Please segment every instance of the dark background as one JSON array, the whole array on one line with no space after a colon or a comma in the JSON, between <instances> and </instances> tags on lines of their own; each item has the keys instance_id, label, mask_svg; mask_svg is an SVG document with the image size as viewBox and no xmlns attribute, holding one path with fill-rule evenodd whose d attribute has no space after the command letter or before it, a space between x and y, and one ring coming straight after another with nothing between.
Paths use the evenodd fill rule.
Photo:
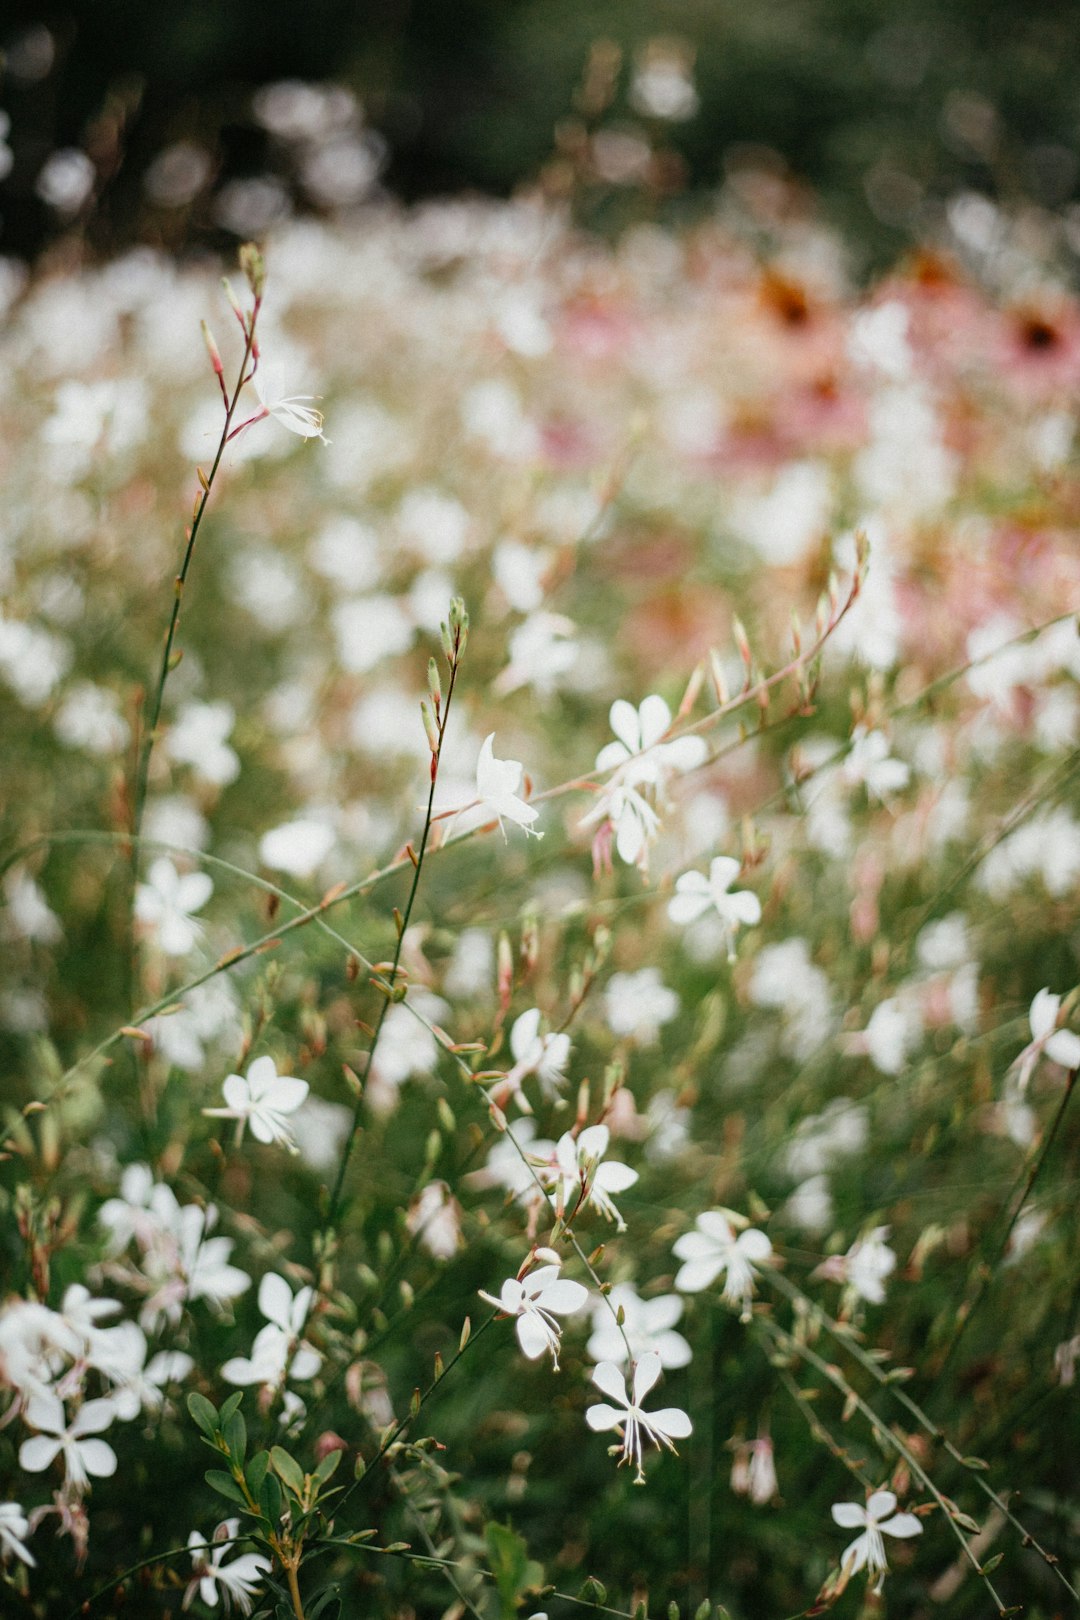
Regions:
<instances>
[{"instance_id":1,"label":"dark background","mask_svg":"<svg viewBox=\"0 0 1080 1620\"><path fill-rule=\"evenodd\" d=\"M605 37L624 46L623 88L634 51L655 35L676 35L693 49L700 110L663 134L678 159L668 172L665 206L688 207L715 191L734 152L764 146L819 193L823 210L873 262L889 259L929 227L942 200L964 189L1056 209L1077 198L1080 124L1080 5L1042 0L732 0L235 0L80 0L69 4L3 7L0 43L9 56L0 84L0 109L10 117L10 171L0 185L0 253L33 256L60 237L104 254L140 238L177 250L221 241L213 197L231 177L280 173L298 208L313 206L293 185L287 155L251 116L252 91L283 77L343 83L360 96L366 126L386 138L381 187L405 199L470 189L503 195L538 174L552 153L556 125L569 115L591 43ZM156 154L179 140L194 140L212 156L212 173L201 195L180 210L149 205L142 179ZM93 197L75 218L60 215L34 192L48 154L66 146L87 150L97 171Z\"/></svg>"}]
</instances>

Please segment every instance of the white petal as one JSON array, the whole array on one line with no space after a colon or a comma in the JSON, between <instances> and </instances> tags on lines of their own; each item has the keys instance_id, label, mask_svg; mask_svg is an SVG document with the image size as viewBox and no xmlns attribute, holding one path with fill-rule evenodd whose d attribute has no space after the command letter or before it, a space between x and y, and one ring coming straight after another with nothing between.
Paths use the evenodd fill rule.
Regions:
<instances>
[{"instance_id":1,"label":"white petal","mask_svg":"<svg viewBox=\"0 0 1080 1620\"><path fill-rule=\"evenodd\" d=\"M638 712L627 700L619 699L614 702L609 712L609 721L612 731L630 755L640 751L642 747L641 727Z\"/></svg>"},{"instance_id":2,"label":"white petal","mask_svg":"<svg viewBox=\"0 0 1080 1620\"><path fill-rule=\"evenodd\" d=\"M760 1263L768 1259L772 1253L772 1245L766 1234L757 1229L752 1228L743 1232L736 1241L735 1247L746 1260L756 1263Z\"/></svg>"},{"instance_id":3,"label":"white petal","mask_svg":"<svg viewBox=\"0 0 1080 1620\"><path fill-rule=\"evenodd\" d=\"M708 896L684 891L676 894L669 902L667 912L669 919L677 924L684 925L694 922L707 910L711 902Z\"/></svg>"},{"instance_id":4,"label":"white petal","mask_svg":"<svg viewBox=\"0 0 1080 1620\"><path fill-rule=\"evenodd\" d=\"M709 876L709 882L711 889L715 892L725 893L737 876L740 870L740 862L732 857L726 856L717 856L711 861Z\"/></svg>"},{"instance_id":5,"label":"white petal","mask_svg":"<svg viewBox=\"0 0 1080 1620\"><path fill-rule=\"evenodd\" d=\"M100 1478L110 1477L115 1473L117 1466L116 1454L108 1444L101 1440L92 1439L82 1443L79 1447L79 1453L83 1466L88 1474Z\"/></svg>"},{"instance_id":6,"label":"white petal","mask_svg":"<svg viewBox=\"0 0 1080 1620\"><path fill-rule=\"evenodd\" d=\"M626 1420L626 1409L619 1410L603 1402L586 1409L585 1418L589 1427L595 1431L611 1430Z\"/></svg>"},{"instance_id":7,"label":"white petal","mask_svg":"<svg viewBox=\"0 0 1080 1620\"><path fill-rule=\"evenodd\" d=\"M680 1408L666 1408L647 1414L649 1425L663 1435L670 1439L687 1438L692 1432L692 1423L687 1413Z\"/></svg>"},{"instance_id":8,"label":"white petal","mask_svg":"<svg viewBox=\"0 0 1080 1620\"><path fill-rule=\"evenodd\" d=\"M550 1346L549 1334L541 1320L534 1314L525 1314L518 1317L516 1324L517 1337L522 1350L528 1359L534 1360L540 1357Z\"/></svg>"},{"instance_id":9,"label":"white petal","mask_svg":"<svg viewBox=\"0 0 1080 1620\"><path fill-rule=\"evenodd\" d=\"M662 1368L659 1355L654 1351L650 1351L641 1357L635 1370L633 1381L633 1390L634 1404L640 1406L644 1398L656 1383L661 1374Z\"/></svg>"},{"instance_id":10,"label":"white petal","mask_svg":"<svg viewBox=\"0 0 1080 1620\"><path fill-rule=\"evenodd\" d=\"M561 1279L547 1286L539 1298L539 1303L544 1310L560 1315L572 1314L583 1308L588 1298L588 1289L581 1284L568 1279Z\"/></svg>"},{"instance_id":11,"label":"white petal","mask_svg":"<svg viewBox=\"0 0 1080 1620\"><path fill-rule=\"evenodd\" d=\"M680 1291L694 1293L699 1292L711 1286L723 1268L724 1262L721 1257L715 1255L711 1258L705 1258L689 1261L681 1267L675 1278L675 1285Z\"/></svg>"},{"instance_id":12,"label":"white petal","mask_svg":"<svg viewBox=\"0 0 1080 1620\"><path fill-rule=\"evenodd\" d=\"M914 1515L909 1513L899 1513L879 1524L879 1529L884 1533L898 1538L905 1539L921 1534L923 1530L922 1522Z\"/></svg>"},{"instance_id":13,"label":"white petal","mask_svg":"<svg viewBox=\"0 0 1080 1620\"><path fill-rule=\"evenodd\" d=\"M894 1511L897 1505L897 1499L893 1491L881 1490L870 1495L867 1504L867 1512L869 1519L877 1521L883 1520Z\"/></svg>"},{"instance_id":14,"label":"white petal","mask_svg":"<svg viewBox=\"0 0 1080 1620\"><path fill-rule=\"evenodd\" d=\"M260 1311L267 1320L287 1333L291 1331L291 1312L293 1304L293 1295L286 1280L277 1273L267 1273L261 1281L258 1294L258 1303Z\"/></svg>"},{"instance_id":15,"label":"white petal","mask_svg":"<svg viewBox=\"0 0 1080 1620\"><path fill-rule=\"evenodd\" d=\"M1061 1029L1052 1034L1046 1042L1044 1049L1045 1055L1060 1066L1070 1071L1080 1067L1080 1036L1071 1030Z\"/></svg>"},{"instance_id":16,"label":"white petal","mask_svg":"<svg viewBox=\"0 0 1080 1620\"><path fill-rule=\"evenodd\" d=\"M1029 1014L1031 1033L1035 1040L1043 1040L1053 1031L1059 1011L1061 998L1044 987L1036 995L1032 1001Z\"/></svg>"},{"instance_id":17,"label":"white petal","mask_svg":"<svg viewBox=\"0 0 1080 1620\"><path fill-rule=\"evenodd\" d=\"M645 697L638 711L641 750L648 749L658 742L671 723L671 712L666 702L656 694Z\"/></svg>"},{"instance_id":18,"label":"white petal","mask_svg":"<svg viewBox=\"0 0 1080 1620\"><path fill-rule=\"evenodd\" d=\"M71 1424L71 1433L77 1437L101 1432L108 1428L115 1420L116 1412L113 1402L108 1399L96 1399L87 1402L82 1406Z\"/></svg>"},{"instance_id":19,"label":"white petal","mask_svg":"<svg viewBox=\"0 0 1080 1620\"><path fill-rule=\"evenodd\" d=\"M268 1101L274 1111L283 1114L290 1114L300 1107L306 1099L310 1089L308 1082L297 1078L286 1076L278 1076L272 1088Z\"/></svg>"},{"instance_id":20,"label":"white petal","mask_svg":"<svg viewBox=\"0 0 1080 1620\"><path fill-rule=\"evenodd\" d=\"M257 1100L261 1100L273 1086L278 1078L275 1061L268 1055L263 1055L253 1061L249 1066L246 1077L251 1096Z\"/></svg>"},{"instance_id":21,"label":"white petal","mask_svg":"<svg viewBox=\"0 0 1080 1620\"><path fill-rule=\"evenodd\" d=\"M25 1471L33 1473L42 1471L49 1467L60 1450L60 1441L38 1435L25 1440L19 1448L19 1466Z\"/></svg>"},{"instance_id":22,"label":"white petal","mask_svg":"<svg viewBox=\"0 0 1080 1620\"><path fill-rule=\"evenodd\" d=\"M240 1117L246 1117L250 1109L251 1095L248 1083L244 1078L236 1074L231 1074L225 1078L222 1089L226 1104Z\"/></svg>"},{"instance_id":23,"label":"white petal","mask_svg":"<svg viewBox=\"0 0 1080 1620\"><path fill-rule=\"evenodd\" d=\"M831 1512L833 1520L843 1528L853 1528L865 1526L867 1522L867 1513L864 1507L855 1503L846 1502L832 1505Z\"/></svg>"},{"instance_id":24,"label":"white petal","mask_svg":"<svg viewBox=\"0 0 1080 1620\"><path fill-rule=\"evenodd\" d=\"M762 913L761 903L757 895L750 891L738 891L729 895L725 903L725 912L746 926L753 926L760 922Z\"/></svg>"},{"instance_id":25,"label":"white petal","mask_svg":"<svg viewBox=\"0 0 1080 1620\"><path fill-rule=\"evenodd\" d=\"M595 769L599 772L615 769L625 763L629 756L626 746L620 742L614 742L604 746L596 756Z\"/></svg>"},{"instance_id":26,"label":"white petal","mask_svg":"<svg viewBox=\"0 0 1080 1620\"><path fill-rule=\"evenodd\" d=\"M606 1125L596 1125L585 1128L578 1138L578 1154L581 1161L594 1158L599 1159L606 1153L610 1140L610 1131Z\"/></svg>"},{"instance_id":27,"label":"white petal","mask_svg":"<svg viewBox=\"0 0 1080 1620\"><path fill-rule=\"evenodd\" d=\"M635 1184L640 1179L637 1171L617 1161L610 1161L601 1164L596 1171L595 1183L601 1190L610 1193L618 1193L624 1191Z\"/></svg>"},{"instance_id":28,"label":"white petal","mask_svg":"<svg viewBox=\"0 0 1080 1620\"><path fill-rule=\"evenodd\" d=\"M626 1407L627 1399L625 1379L621 1371L613 1362L603 1361L594 1368L591 1381L605 1394Z\"/></svg>"}]
</instances>

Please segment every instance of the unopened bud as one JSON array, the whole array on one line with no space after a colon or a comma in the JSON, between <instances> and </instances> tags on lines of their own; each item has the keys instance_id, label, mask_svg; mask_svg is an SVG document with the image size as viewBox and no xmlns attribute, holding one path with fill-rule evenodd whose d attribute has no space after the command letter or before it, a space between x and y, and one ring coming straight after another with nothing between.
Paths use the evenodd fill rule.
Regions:
<instances>
[{"instance_id":1,"label":"unopened bud","mask_svg":"<svg viewBox=\"0 0 1080 1620\"><path fill-rule=\"evenodd\" d=\"M531 974L536 966L539 953L539 919L537 913L530 909L523 919L521 936L520 955L523 970L526 975Z\"/></svg>"},{"instance_id":2,"label":"unopened bud","mask_svg":"<svg viewBox=\"0 0 1080 1620\"><path fill-rule=\"evenodd\" d=\"M239 263L253 295L257 300L261 300L265 284L265 263L262 253L255 243L246 243L239 250Z\"/></svg>"},{"instance_id":3,"label":"unopened bud","mask_svg":"<svg viewBox=\"0 0 1080 1620\"><path fill-rule=\"evenodd\" d=\"M420 704L422 719L430 751L433 756L438 754L440 744L437 724L430 705L426 699L422 699Z\"/></svg>"},{"instance_id":4,"label":"unopened bud","mask_svg":"<svg viewBox=\"0 0 1080 1620\"><path fill-rule=\"evenodd\" d=\"M710 649L709 656L710 673L718 704L723 707L730 701L730 695L719 654L715 649Z\"/></svg>"},{"instance_id":5,"label":"unopened bud","mask_svg":"<svg viewBox=\"0 0 1080 1620\"><path fill-rule=\"evenodd\" d=\"M501 1012L506 1013L513 993L514 972L513 952L508 934L504 930L499 936L497 951L497 986Z\"/></svg>"},{"instance_id":6,"label":"unopened bud","mask_svg":"<svg viewBox=\"0 0 1080 1620\"><path fill-rule=\"evenodd\" d=\"M429 658L427 677L429 693L433 702L436 714L438 714L441 706L442 694L438 667L434 658Z\"/></svg>"},{"instance_id":7,"label":"unopened bud","mask_svg":"<svg viewBox=\"0 0 1080 1620\"><path fill-rule=\"evenodd\" d=\"M736 615L733 619L732 632L740 657L747 669L751 666L752 656L747 633L740 619Z\"/></svg>"},{"instance_id":8,"label":"unopened bud","mask_svg":"<svg viewBox=\"0 0 1080 1620\"><path fill-rule=\"evenodd\" d=\"M211 363L215 373L220 378L223 374L223 363L215 340L208 325L205 320L200 324L204 340Z\"/></svg>"},{"instance_id":9,"label":"unopened bud","mask_svg":"<svg viewBox=\"0 0 1080 1620\"><path fill-rule=\"evenodd\" d=\"M245 313L235 292L228 278L222 277L222 283L223 289L232 310L246 333L247 327Z\"/></svg>"}]
</instances>

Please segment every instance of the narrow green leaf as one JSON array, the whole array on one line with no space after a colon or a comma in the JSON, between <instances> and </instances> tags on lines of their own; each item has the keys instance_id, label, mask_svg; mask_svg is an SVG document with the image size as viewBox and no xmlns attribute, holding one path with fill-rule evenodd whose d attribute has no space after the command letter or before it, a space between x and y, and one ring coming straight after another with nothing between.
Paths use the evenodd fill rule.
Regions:
<instances>
[{"instance_id":1,"label":"narrow green leaf","mask_svg":"<svg viewBox=\"0 0 1080 1620\"><path fill-rule=\"evenodd\" d=\"M196 1391L187 1395L187 1405L189 1413L196 1424L208 1438L212 1438L218 1427L218 1413L210 1401Z\"/></svg>"},{"instance_id":2,"label":"narrow green leaf","mask_svg":"<svg viewBox=\"0 0 1080 1620\"><path fill-rule=\"evenodd\" d=\"M325 1455L317 1466L314 1476L320 1488L330 1480L339 1466L343 1456L342 1449L335 1449Z\"/></svg>"},{"instance_id":3,"label":"narrow green leaf","mask_svg":"<svg viewBox=\"0 0 1080 1620\"><path fill-rule=\"evenodd\" d=\"M246 1508L247 1504L244 1494L231 1475L221 1470L207 1470L204 1476L206 1483L214 1490L231 1501L235 1502Z\"/></svg>"},{"instance_id":4,"label":"narrow green leaf","mask_svg":"<svg viewBox=\"0 0 1080 1620\"><path fill-rule=\"evenodd\" d=\"M246 1452L247 1438L246 1426L242 1413L235 1411L223 1422L222 1428L223 1436L231 1459L238 1466L242 1466Z\"/></svg>"},{"instance_id":5,"label":"narrow green leaf","mask_svg":"<svg viewBox=\"0 0 1080 1620\"><path fill-rule=\"evenodd\" d=\"M302 1498L304 1490L304 1476L303 1471L293 1457L279 1445L271 1448L271 1458L274 1469L281 1479L298 1498Z\"/></svg>"},{"instance_id":6,"label":"narrow green leaf","mask_svg":"<svg viewBox=\"0 0 1080 1620\"><path fill-rule=\"evenodd\" d=\"M245 1472L249 1490L257 1500L260 1493L270 1465L270 1455L268 1451L263 1451L255 1454L247 1465Z\"/></svg>"}]
</instances>

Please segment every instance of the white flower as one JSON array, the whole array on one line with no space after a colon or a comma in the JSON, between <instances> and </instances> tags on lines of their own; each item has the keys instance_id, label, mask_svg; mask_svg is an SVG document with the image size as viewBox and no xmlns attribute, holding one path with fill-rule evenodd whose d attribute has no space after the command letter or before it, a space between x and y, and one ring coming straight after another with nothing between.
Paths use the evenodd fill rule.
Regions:
<instances>
[{"instance_id":1,"label":"white flower","mask_svg":"<svg viewBox=\"0 0 1080 1620\"><path fill-rule=\"evenodd\" d=\"M261 1554L243 1554L227 1565L221 1563L229 1544L237 1539L240 1519L232 1518L217 1525L210 1548L198 1530L189 1533L188 1546L192 1556L195 1572L185 1591L182 1608L189 1608L197 1590L203 1602L211 1608L217 1605L219 1589L223 1596L223 1607L227 1613L232 1601L242 1615L250 1614L260 1583L260 1577L271 1569L270 1560Z\"/></svg>"},{"instance_id":2,"label":"white flower","mask_svg":"<svg viewBox=\"0 0 1080 1620\"><path fill-rule=\"evenodd\" d=\"M625 1231L625 1224L609 1195L626 1190L638 1181L638 1173L624 1164L614 1161L601 1162L609 1144L610 1133L606 1124L588 1127L575 1139L571 1132L564 1133L557 1143L552 1158L538 1166L538 1175L547 1188L555 1193L558 1215L572 1214L581 1203L591 1203L617 1225L619 1231Z\"/></svg>"},{"instance_id":3,"label":"white flower","mask_svg":"<svg viewBox=\"0 0 1080 1620\"><path fill-rule=\"evenodd\" d=\"M647 967L633 973L615 973L609 981L604 996L606 1018L610 1028L616 1035L631 1036L642 1046L655 1045L660 1026L678 1015L680 1004L677 993L662 983L659 969Z\"/></svg>"},{"instance_id":4,"label":"white flower","mask_svg":"<svg viewBox=\"0 0 1080 1620\"><path fill-rule=\"evenodd\" d=\"M761 919L761 905L757 896L750 891L728 892L740 869L740 863L732 857L718 856L712 860L708 877L695 870L683 874L676 880L676 893L668 905L668 918L679 924L691 924L713 907L720 918L727 942L729 960L734 960L734 937L739 925L756 925Z\"/></svg>"},{"instance_id":5,"label":"white flower","mask_svg":"<svg viewBox=\"0 0 1080 1620\"><path fill-rule=\"evenodd\" d=\"M756 1268L768 1262L772 1252L772 1245L766 1234L755 1228L746 1228L737 1234L731 1220L722 1210L705 1211L696 1218L696 1231L682 1235L674 1245L674 1254L684 1262L675 1279L676 1287L684 1292L699 1292L707 1288L721 1275L725 1275L723 1297L729 1304L740 1307L744 1320L748 1318Z\"/></svg>"},{"instance_id":6,"label":"white flower","mask_svg":"<svg viewBox=\"0 0 1080 1620\"><path fill-rule=\"evenodd\" d=\"M814 1276L844 1284L848 1292L849 1302L860 1299L873 1304L883 1303L885 1296L884 1282L896 1267L896 1254L885 1242L890 1230L889 1226L880 1226L872 1229L857 1240L845 1254L831 1256L816 1269Z\"/></svg>"},{"instance_id":7,"label":"white flower","mask_svg":"<svg viewBox=\"0 0 1080 1620\"><path fill-rule=\"evenodd\" d=\"M185 706L165 737L166 750L173 762L189 764L203 780L217 786L226 786L235 780L240 771L239 757L227 741L235 721L235 711L229 703L192 703Z\"/></svg>"},{"instance_id":8,"label":"white flower","mask_svg":"<svg viewBox=\"0 0 1080 1620\"><path fill-rule=\"evenodd\" d=\"M519 1015L510 1031L510 1047L514 1063L501 1086L519 1094L523 1081L535 1073L545 1097L550 1099L558 1094L565 1082L565 1068L570 1056L571 1040L566 1033L540 1033L541 1012L535 1007Z\"/></svg>"},{"instance_id":9,"label":"white flower","mask_svg":"<svg viewBox=\"0 0 1080 1620\"><path fill-rule=\"evenodd\" d=\"M1057 1024L1062 998L1045 987L1035 995L1030 1007L1029 1018L1032 1040L1015 1061L1013 1067L1016 1071L1016 1086L1021 1093L1026 1090L1031 1075L1040 1057L1044 1055L1070 1072L1080 1067L1080 1036L1068 1029L1058 1029Z\"/></svg>"},{"instance_id":10,"label":"white flower","mask_svg":"<svg viewBox=\"0 0 1080 1620\"><path fill-rule=\"evenodd\" d=\"M778 1495L779 1488L775 1468L773 1445L769 1434L761 1434L754 1440L736 1444L730 1484L734 1493L748 1496L755 1505L762 1506Z\"/></svg>"},{"instance_id":11,"label":"white flower","mask_svg":"<svg viewBox=\"0 0 1080 1620\"><path fill-rule=\"evenodd\" d=\"M891 996L876 1007L861 1035L853 1038L853 1049L863 1049L879 1071L886 1074L899 1074L903 1068L909 1049L917 1043L923 1033L921 1015L916 1004L908 999Z\"/></svg>"},{"instance_id":12,"label":"white flower","mask_svg":"<svg viewBox=\"0 0 1080 1620\"><path fill-rule=\"evenodd\" d=\"M882 801L892 792L902 790L910 779L910 769L907 764L889 757L889 742L883 733L860 725L852 733L851 748L842 768L845 779L851 785L864 785L869 795Z\"/></svg>"},{"instance_id":13,"label":"white flower","mask_svg":"<svg viewBox=\"0 0 1080 1620\"><path fill-rule=\"evenodd\" d=\"M191 920L191 914L201 909L213 893L213 882L207 874L199 872L180 875L170 859L162 857L151 864L146 882L138 885L136 893L135 914L167 956L184 956L193 948L200 935L200 926Z\"/></svg>"},{"instance_id":14,"label":"white flower","mask_svg":"<svg viewBox=\"0 0 1080 1620\"><path fill-rule=\"evenodd\" d=\"M262 836L259 845L259 859L265 865L294 877L304 879L312 876L333 847L335 836L333 828L325 822L309 817L302 817L271 829Z\"/></svg>"},{"instance_id":15,"label":"white flower","mask_svg":"<svg viewBox=\"0 0 1080 1620\"><path fill-rule=\"evenodd\" d=\"M43 1472L62 1452L68 1490L81 1495L89 1486L90 1476L101 1478L110 1477L117 1468L116 1454L105 1441L89 1438L110 1426L117 1416L116 1405L109 1399L92 1400L82 1405L69 1425L66 1420L62 1402L54 1394L41 1394L32 1396L25 1411L26 1423L40 1433L22 1442L19 1453L19 1466L30 1473Z\"/></svg>"},{"instance_id":16,"label":"white flower","mask_svg":"<svg viewBox=\"0 0 1080 1620\"><path fill-rule=\"evenodd\" d=\"M639 1360L650 1351L659 1355L662 1366L667 1369L681 1368L689 1364L692 1354L689 1344L673 1327L683 1313L684 1303L676 1294L668 1294L646 1301L640 1299L631 1283L616 1284L606 1299L595 1302L592 1314L592 1331L586 1350L594 1360L621 1363L628 1359ZM622 1328L618 1325L617 1314L621 1308L623 1315Z\"/></svg>"},{"instance_id":17,"label":"white flower","mask_svg":"<svg viewBox=\"0 0 1080 1620\"><path fill-rule=\"evenodd\" d=\"M14 1502L0 1503L0 1560L6 1560L12 1557L18 1558L32 1568L37 1562L24 1543L24 1538L29 1534L29 1520L19 1505Z\"/></svg>"},{"instance_id":18,"label":"white flower","mask_svg":"<svg viewBox=\"0 0 1080 1620\"><path fill-rule=\"evenodd\" d=\"M662 1359L654 1352L648 1352L637 1364L632 1379L632 1394L628 1394L624 1376L612 1361L601 1362L593 1371L593 1383L617 1405L601 1403L588 1408L585 1415L588 1426L596 1432L622 1428L621 1462L633 1462L636 1471L635 1483L643 1483L642 1450L643 1438L675 1452L674 1439L687 1437L692 1431L691 1421L684 1411L673 1407L646 1414L641 1403L660 1377Z\"/></svg>"},{"instance_id":19,"label":"white flower","mask_svg":"<svg viewBox=\"0 0 1080 1620\"><path fill-rule=\"evenodd\" d=\"M531 826L540 813L515 794L523 775L523 765L518 761L496 759L493 754L494 733L490 733L483 742L476 768L476 791L481 807L494 813L505 836L504 817L518 825L527 833L538 837L543 836Z\"/></svg>"},{"instance_id":20,"label":"white flower","mask_svg":"<svg viewBox=\"0 0 1080 1620\"><path fill-rule=\"evenodd\" d=\"M222 1084L227 1108L203 1109L206 1116L238 1120L237 1141L242 1138L244 1125L250 1122L252 1133L258 1141L268 1144L279 1143L296 1153L296 1146L285 1123L286 1117L296 1111L308 1097L308 1082L292 1077L278 1075L273 1059L265 1055L258 1058L249 1066L246 1078L231 1073Z\"/></svg>"},{"instance_id":21,"label":"white flower","mask_svg":"<svg viewBox=\"0 0 1080 1620\"><path fill-rule=\"evenodd\" d=\"M885 1297L884 1280L895 1270L897 1254L883 1241L889 1234L889 1226L875 1228L853 1245L846 1255L846 1279L849 1287L862 1299L870 1303L881 1304Z\"/></svg>"},{"instance_id":22,"label":"white flower","mask_svg":"<svg viewBox=\"0 0 1080 1620\"><path fill-rule=\"evenodd\" d=\"M547 1350L552 1356L553 1367L557 1370L562 1328L555 1317L575 1314L586 1302L589 1293L583 1285L560 1277L560 1266L558 1262L542 1266L522 1277L508 1278L502 1284L498 1299L481 1289L480 1295L507 1316L516 1318L516 1333L523 1353L531 1360L537 1359Z\"/></svg>"},{"instance_id":23,"label":"white flower","mask_svg":"<svg viewBox=\"0 0 1080 1620\"><path fill-rule=\"evenodd\" d=\"M436 1259L451 1259L460 1245L462 1209L445 1180L435 1180L425 1185L417 1196L411 1200L406 1218L406 1227Z\"/></svg>"},{"instance_id":24,"label":"white flower","mask_svg":"<svg viewBox=\"0 0 1080 1620\"><path fill-rule=\"evenodd\" d=\"M834 1504L831 1510L834 1521L843 1528L861 1528L862 1532L845 1550L841 1561L845 1574L849 1576L866 1567L871 1592L880 1593L884 1577L888 1570L882 1534L904 1539L922 1534L922 1524L912 1513L893 1514L898 1500L892 1491L882 1490L872 1493L865 1507L849 1502Z\"/></svg>"},{"instance_id":25,"label":"white flower","mask_svg":"<svg viewBox=\"0 0 1080 1620\"><path fill-rule=\"evenodd\" d=\"M692 736L678 738L666 743L660 741L672 724L671 710L659 695L649 695L636 710L627 700L616 700L610 709L609 720L617 741L607 744L596 757L596 768L599 772L619 768L622 781L627 785L660 784L665 774L691 770L704 761L707 751L703 739Z\"/></svg>"},{"instance_id":26,"label":"white flower","mask_svg":"<svg viewBox=\"0 0 1080 1620\"><path fill-rule=\"evenodd\" d=\"M294 1296L284 1278L275 1273L266 1273L260 1284L258 1298L259 1308L268 1323L256 1336L250 1358L231 1358L221 1369L226 1382L241 1386L257 1384L275 1388L286 1376L301 1381L314 1377L322 1362L322 1355L310 1345L300 1341L310 1315L314 1296L312 1287L302 1287Z\"/></svg>"},{"instance_id":27,"label":"white flower","mask_svg":"<svg viewBox=\"0 0 1080 1620\"><path fill-rule=\"evenodd\" d=\"M264 363L256 371L252 381L263 409L260 415L272 417L289 431L305 438L317 437L326 442L323 432L324 415L307 403L315 396L286 396L283 368L275 363Z\"/></svg>"}]
</instances>

